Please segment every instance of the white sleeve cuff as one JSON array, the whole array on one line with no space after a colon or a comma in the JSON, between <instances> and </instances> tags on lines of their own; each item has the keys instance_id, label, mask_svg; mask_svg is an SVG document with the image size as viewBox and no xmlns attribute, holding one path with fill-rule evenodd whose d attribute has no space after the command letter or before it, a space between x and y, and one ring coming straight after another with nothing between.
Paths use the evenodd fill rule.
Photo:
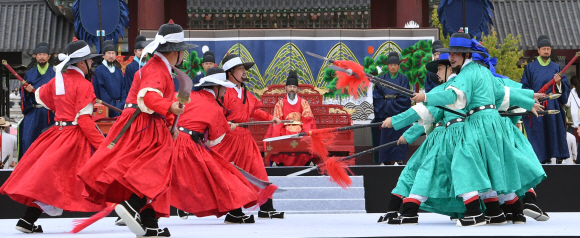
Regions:
<instances>
[{"instance_id":1,"label":"white sleeve cuff","mask_svg":"<svg viewBox=\"0 0 580 238\"><path fill-rule=\"evenodd\" d=\"M425 134L428 136L434 129L434 125L432 124L427 124L422 126L425 128Z\"/></svg>"},{"instance_id":2,"label":"white sleeve cuff","mask_svg":"<svg viewBox=\"0 0 580 238\"><path fill-rule=\"evenodd\" d=\"M417 113L421 119L420 118L418 122L419 124L420 125L432 124L433 123L435 119L429 110L421 103L417 103L416 105L411 107Z\"/></svg>"},{"instance_id":3,"label":"white sleeve cuff","mask_svg":"<svg viewBox=\"0 0 580 238\"><path fill-rule=\"evenodd\" d=\"M82 115L92 115L93 113L93 104L92 102L90 103L78 112L76 116L74 121L78 121L76 120Z\"/></svg>"},{"instance_id":4,"label":"white sleeve cuff","mask_svg":"<svg viewBox=\"0 0 580 238\"><path fill-rule=\"evenodd\" d=\"M40 97L39 93L42 87L38 87L40 88L36 89L35 94L35 99L37 103L50 110L51 109L47 107L42 101Z\"/></svg>"},{"instance_id":5,"label":"white sleeve cuff","mask_svg":"<svg viewBox=\"0 0 580 238\"><path fill-rule=\"evenodd\" d=\"M509 101L510 95L510 88L506 86L504 86L504 90L505 92L503 100L500 107L499 106L498 111L505 111L509 108L510 104L510 99Z\"/></svg>"},{"instance_id":6,"label":"white sleeve cuff","mask_svg":"<svg viewBox=\"0 0 580 238\"><path fill-rule=\"evenodd\" d=\"M452 109L458 109L456 110L464 109L467 103L467 100L464 92L463 92L457 88L452 86L450 86L445 89L451 89L456 93L457 97L455 103L447 105L446 106Z\"/></svg>"},{"instance_id":7,"label":"white sleeve cuff","mask_svg":"<svg viewBox=\"0 0 580 238\"><path fill-rule=\"evenodd\" d=\"M155 92L159 94L159 95L163 97L163 93L159 90L154 88L143 88L138 92L137 99L137 103L140 110L145 113L152 114L154 113L154 111L150 109L145 105L144 101L144 97L147 92Z\"/></svg>"},{"instance_id":8,"label":"white sleeve cuff","mask_svg":"<svg viewBox=\"0 0 580 238\"><path fill-rule=\"evenodd\" d=\"M208 141L203 144L207 145L205 146L212 147L220 143L221 143L221 142L225 136L225 133L223 134L218 138L217 139Z\"/></svg>"}]
</instances>

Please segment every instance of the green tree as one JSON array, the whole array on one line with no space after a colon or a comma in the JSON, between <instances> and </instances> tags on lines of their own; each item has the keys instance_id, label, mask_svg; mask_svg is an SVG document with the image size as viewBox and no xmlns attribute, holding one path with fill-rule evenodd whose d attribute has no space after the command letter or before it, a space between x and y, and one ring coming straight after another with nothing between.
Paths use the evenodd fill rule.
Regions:
<instances>
[{"instance_id":1,"label":"green tree","mask_svg":"<svg viewBox=\"0 0 580 238\"><path fill-rule=\"evenodd\" d=\"M521 36L519 35L515 37L510 34L505 38L503 44L498 43L497 33L492 27L490 36L482 35L482 44L488 51L491 57L497 58L497 66L495 67L496 73L506 76L515 81L519 82L523 73L524 69L523 67L519 68L517 64L523 55L523 50L519 50L519 44L521 40Z\"/></svg>"},{"instance_id":2,"label":"green tree","mask_svg":"<svg viewBox=\"0 0 580 238\"><path fill-rule=\"evenodd\" d=\"M203 71L202 62L203 62L203 58L199 58L197 53L196 51L192 51L192 52L186 54L185 58L182 62L182 70L188 74L190 78L194 79L195 75L196 77L198 72Z\"/></svg>"},{"instance_id":3,"label":"green tree","mask_svg":"<svg viewBox=\"0 0 580 238\"><path fill-rule=\"evenodd\" d=\"M410 85L415 86L424 87L424 81L426 78L427 71L424 65L431 61L432 57L431 50L431 42L423 40L420 40L412 46L405 49L401 52L402 56L401 55L402 60L400 66L401 72L408 78Z\"/></svg>"},{"instance_id":4,"label":"green tree","mask_svg":"<svg viewBox=\"0 0 580 238\"><path fill-rule=\"evenodd\" d=\"M335 70L329 69L331 68L325 68L324 71L323 76L323 80L328 84L324 87L330 91L326 93L323 95L326 97L330 97L335 98L333 97L340 96L341 98L345 98L349 96L346 92L347 89L344 89L344 93L343 90L336 87L337 79L335 74Z\"/></svg>"}]
</instances>

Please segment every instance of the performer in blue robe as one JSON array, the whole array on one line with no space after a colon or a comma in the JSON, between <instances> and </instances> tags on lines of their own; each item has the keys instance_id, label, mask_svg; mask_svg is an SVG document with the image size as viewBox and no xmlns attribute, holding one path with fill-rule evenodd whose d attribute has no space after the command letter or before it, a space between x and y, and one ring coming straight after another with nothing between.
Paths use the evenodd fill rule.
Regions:
<instances>
[{"instance_id":1,"label":"performer in blue robe","mask_svg":"<svg viewBox=\"0 0 580 238\"><path fill-rule=\"evenodd\" d=\"M427 93L433 89L434 88L441 84L439 78L436 73L428 72L427 71L426 77L424 81L424 85L425 93ZM444 48L443 43L438 40L433 41L432 50L433 61L435 61L439 59L440 52L437 52L436 49L443 48Z\"/></svg>"},{"instance_id":2,"label":"performer in blue robe","mask_svg":"<svg viewBox=\"0 0 580 238\"><path fill-rule=\"evenodd\" d=\"M556 82L553 86L549 86L545 93L559 93L562 95L556 100L547 100L547 107L543 110L559 110L561 114L551 115L546 115L542 117L528 116L523 117L524 126L529 140L540 162L545 163L550 163L551 158L556 158L558 163L569 157L569 153L566 140L565 117L565 112L563 107L567 102L571 87L566 75L559 76L555 76L561 69L557 63L551 62L550 58L551 52L551 45L549 39L545 36L538 37L538 51L539 55L536 61L528 64L525 69L521 81L524 89L531 89L535 92L539 92L543 86L549 83L552 78L556 77Z\"/></svg>"},{"instance_id":3,"label":"performer in blue robe","mask_svg":"<svg viewBox=\"0 0 580 238\"><path fill-rule=\"evenodd\" d=\"M411 107L411 102L408 96L404 96L394 91L375 84L373 91L373 101L375 117L372 122L379 122L384 121L387 117L391 117L405 111ZM395 52L390 52L387 61L389 69L387 73L380 77L385 80L409 89L409 81L403 74L399 72L399 55ZM377 163L391 164L400 163L407 159L407 154L408 144L385 148L379 151ZM398 140L409 127L408 126L399 130L395 130L392 128L372 128L373 134L373 146L376 146Z\"/></svg>"},{"instance_id":4,"label":"performer in blue robe","mask_svg":"<svg viewBox=\"0 0 580 238\"><path fill-rule=\"evenodd\" d=\"M116 58L115 48L112 41L108 40L103 43L103 49L104 57L103 64L99 66L94 70L95 74L93 77L93 85L96 97L104 102L116 107L122 110L124 107L125 101L131 85L126 84L121 69L114 65ZM116 117L120 115L117 111L109 110L109 117Z\"/></svg>"},{"instance_id":5,"label":"performer in blue robe","mask_svg":"<svg viewBox=\"0 0 580 238\"><path fill-rule=\"evenodd\" d=\"M146 40L145 36L139 35L138 35L135 40L134 51L134 59L130 64L126 66L124 76L124 80L126 85L129 85L129 89L132 84L135 73L139 70L139 68L144 66L145 64L145 57L143 60L144 62L140 62L140 59L143 48L146 46Z\"/></svg>"},{"instance_id":6,"label":"performer in blue robe","mask_svg":"<svg viewBox=\"0 0 580 238\"><path fill-rule=\"evenodd\" d=\"M202 64L203 71L198 72L196 78L195 76L192 80L194 84L194 85L198 84L201 78L205 77L205 71L210 68L215 67L216 67L215 62L215 56L213 52L208 50L204 52ZM200 87L194 87L193 90L198 91L202 88Z\"/></svg>"},{"instance_id":7,"label":"performer in blue robe","mask_svg":"<svg viewBox=\"0 0 580 238\"><path fill-rule=\"evenodd\" d=\"M48 44L45 42L40 42L35 49L37 66L27 71L23 79L30 84L28 87L21 87L22 112L24 117L18 128L19 132L19 151L18 158L21 158L33 142L37 139L44 129L50 126L54 123L54 113L37 103L35 99L35 94L31 91L38 88L47 83L56 76L53 68L48 62L50 56Z\"/></svg>"}]
</instances>

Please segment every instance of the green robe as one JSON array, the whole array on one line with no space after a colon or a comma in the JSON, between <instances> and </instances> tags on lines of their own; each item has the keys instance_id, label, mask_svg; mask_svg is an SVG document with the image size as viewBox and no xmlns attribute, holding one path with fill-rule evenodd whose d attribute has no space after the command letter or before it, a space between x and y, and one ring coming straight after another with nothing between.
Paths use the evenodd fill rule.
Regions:
<instances>
[{"instance_id":1,"label":"green robe","mask_svg":"<svg viewBox=\"0 0 580 238\"><path fill-rule=\"evenodd\" d=\"M507 194L513 192L520 192L535 186L545 177L545 173L539 173L531 167L522 167L528 157L516 148L513 141L513 128L506 125L505 120L501 118L497 110L489 109L475 113L467 118L463 130L464 142L458 144L453 156L452 165L453 183L455 187L455 195L476 191L485 192L491 187L500 194ZM452 107L463 108L469 111L481 106L496 104L496 99L503 98L504 87L496 79L487 68L470 61L462 69L460 74L454 78L454 82L449 85L452 87L442 92L427 93L427 105L431 106L442 105L448 105Z\"/></svg>"}]
</instances>

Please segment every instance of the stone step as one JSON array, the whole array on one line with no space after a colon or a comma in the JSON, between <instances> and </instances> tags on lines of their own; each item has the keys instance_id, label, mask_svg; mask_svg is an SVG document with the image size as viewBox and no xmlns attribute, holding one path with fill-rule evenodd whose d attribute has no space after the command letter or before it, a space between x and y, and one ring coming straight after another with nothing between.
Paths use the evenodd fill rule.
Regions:
<instances>
[{"instance_id":1,"label":"stone step","mask_svg":"<svg viewBox=\"0 0 580 238\"><path fill-rule=\"evenodd\" d=\"M312 211L345 210L365 210L365 199L273 199L274 208L280 211Z\"/></svg>"},{"instance_id":2,"label":"stone step","mask_svg":"<svg viewBox=\"0 0 580 238\"><path fill-rule=\"evenodd\" d=\"M279 193L275 193L273 198L276 199L364 199L364 187L352 187L347 189L343 189L339 187L286 187L286 192Z\"/></svg>"},{"instance_id":3,"label":"stone step","mask_svg":"<svg viewBox=\"0 0 580 238\"><path fill-rule=\"evenodd\" d=\"M332 182L331 182L329 176L295 176L291 177L285 176L270 176L269 181L282 188L299 187L341 187ZM351 187L364 187L364 181L363 176L350 176L352 183Z\"/></svg>"}]
</instances>

